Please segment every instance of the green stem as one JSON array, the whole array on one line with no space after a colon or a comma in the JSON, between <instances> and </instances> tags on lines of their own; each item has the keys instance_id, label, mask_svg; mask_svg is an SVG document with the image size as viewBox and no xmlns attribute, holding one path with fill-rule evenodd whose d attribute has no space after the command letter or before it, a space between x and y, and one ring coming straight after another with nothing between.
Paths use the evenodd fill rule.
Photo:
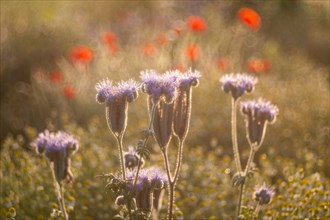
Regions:
<instances>
[{"instance_id":1,"label":"green stem","mask_svg":"<svg viewBox=\"0 0 330 220\"><path fill-rule=\"evenodd\" d=\"M123 150L122 141L122 137L124 137L120 134L116 136L118 147L120 159L121 167L122 176L123 180L126 180L126 171L124 163Z\"/></svg>"},{"instance_id":2,"label":"green stem","mask_svg":"<svg viewBox=\"0 0 330 220\"><path fill-rule=\"evenodd\" d=\"M260 209L261 205L260 207L260 200L257 204L255 211L255 219L259 218L258 217L258 216Z\"/></svg>"},{"instance_id":3,"label":"green stem","mask_svg":"<svg viewBox=\"0 0 330 220\"><path fill-rule=\"evenodd\" d=\"M178 150L177 159L176 169L174 174L174 178L173 181L174 185L176 184L179 174L181 166L183 154L183 141L179 140L179 146Z\"/></svg>"},{"instance_id":4,"label":"green stem","mask_svg":"<svg viewBox=\"0 0 330 220\"><path fill-rule=\"evenodd\" d=\"M69 217L66 211L64 198L63 187L61 183L59 182L58 181L60 195L61 197L60 201L62 208L63 215L65 220L69 220Z\"/></svg>"},{"instance_id":5,"label":"green stem","mask_svg":"<svg viewBox=\"0 0 330 220\"><path fill-rule=\"evenodd\" d=\"M238 146L237 141L237 100L233 98L232 99L232 110L231 119L232 137L232 141L234 156L234 158L239 175L240 174L242 173L242 169L240 159Z\"/></svg>"}]
</instances>

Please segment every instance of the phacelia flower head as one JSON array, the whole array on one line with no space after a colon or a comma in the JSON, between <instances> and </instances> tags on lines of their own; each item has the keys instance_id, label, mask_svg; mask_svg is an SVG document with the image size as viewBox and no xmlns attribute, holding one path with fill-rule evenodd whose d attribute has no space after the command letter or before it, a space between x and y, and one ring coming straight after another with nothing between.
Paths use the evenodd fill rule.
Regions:
<instances>
[{"instance_id":1,"label":"phacelia flower head","mask_svg":"<svg viewBox=\"0 0 330 220\"><path fill-rule=\"evenodd\" d=\"M143 88L142 86L143 91L149 95L154 103L158 103L158 101L163 100L167 103L172 103L176 97L177 95L177 79L179 75L179 72L175 70L176 71L169 71L164 74L160 75L156 71L152 70L148 70L141 72L141 74L140 78L141 78L143 82Z\"/></svg>"},{"instance_id":2,"label":"phacelia flower head","mask_svg":"<svg viewBox=\"0 0 330 220\"><path fill-rule=\"evenodd\" d=\"M148 168L142 169L140 170L136 186L135 194L136 203L138 208L144 210L151 210L155 203L156 201L157 203L157 207L160 202L158 201L160 198L160 194L154 192L158 192L163 189L168 185L168 179L166 173L162 170L157 167L150 167ZM135 172L132 172L128 174L128 179L129 179L133 180L135 176Z\"/></svg>"},{"instance_id":3,"label":"phacelia flower head","mask_svg":"<svg viewBox=\"0 0 330 220\"><path fill-rule=\"evenodd\" d=\"M257 101L253 100L241 102L241 113L246 117L246 121L247 137L250 145L260 146L264 138L266 130L266 123L274 123L279 112L278 107L265 100L260 98Z\"/></svg>"},{"instance_id":4,"label":"phacelia flower head","mask_svg":"<svg viewBox=\"0 0 330 220\"><path fill-rule=\"evenodd\" d=\"M179 138L181 142L183 142L188 132L190 120L191 110L192 85L193 86L197 86L199 83L199 79L202 75L197 71L192 71L191 69L183 74L181 74L178 80L179 84L179 94L177 98L174 103L174 109L173 130L175 135Z\"/></svg>"},{"instance_id":5,"label":"phacelia flower head","mask_svg":"<svg viewBox=\"0 0 330 220\"><path fill-rule=\"evenodd\" d=\"M113 87L112 83L109 79L105 79L96 84L96 87L95 87L97 91L96 99L98 103L102 104L103 103L106 101L108 96L113 95L112 93L113 93L112 89Z\"/></svg>"},{"instance_id":6,"label":"phacelia flower head","mask_svg":"<svg viewBox=\"0 0 330 220\"><path fill-rule=\"evenodd\" d=\"M107 79L99 82L96 86L97 93L96 98L97 102L102 103L106 103L106 115L108 126L115 136L121 135L125 131L127 124L127 115L128 103L133 101L137 99L139 87L138 83L133 80L123 81L119 82L116 86L112 86L112 82Z\"/></svg>"},{"instance_id":7,"label":"phacelia flower head","mask_svg":"<svg viewBox=\"0 0 330 220\"><path fill-rule=\"evenodd\" d=\"M220 80L222 84L222 88L225 93L227 93L231 92L233 98L236 100L240 97L245 93L249 93L253 91L255 85L258 81L256 77L248 75L249 74L228 74L223 76Z\"/></svg>"},{"instance_id":8,"label":"phacelia flower head","mask_svg":"<svg viewBox=\"0 0 330 220\"><path fill-rule=\"evenodd\" d=\"M70 182L73 178L70 168L70 156L76 152L79 148L77 139L70 135L62 131L54 133L50 132L47 130L38 135L38 137L32 142L32 146L36 147L36 152L40 154L44 153L47 158L53 163L54 167L55 175L58 182L66 178L68 178Z\"/></svg>"},{"instance_id":9,"label":"phacelia flower head","mask_svg":"<svg viewBox=\"0 0 330 220\"><path fill-rule=\"evenodd\" d=\"M128 151L124 153L124 157L125 167L131 170L132 170L137 167L140 159L140 157L136 151L134 147L130 146ZM142 157L141 159L141 163L143 166L144 162L144 161Z\"/></svg>"},{"instance_id":10,"label":"phacelia flower head","mask_svg":"<svg viewBox=\"0 0 330 220\"><path fill-rule=\"evenodd\" d=\"M262 186L257 188L254 193L254 200L260 204L261 205L269 204L271 202L272 198L274 195L275 194L274 189L271 188L266 186L265 182Z\"/></svg>"}]
</instances>

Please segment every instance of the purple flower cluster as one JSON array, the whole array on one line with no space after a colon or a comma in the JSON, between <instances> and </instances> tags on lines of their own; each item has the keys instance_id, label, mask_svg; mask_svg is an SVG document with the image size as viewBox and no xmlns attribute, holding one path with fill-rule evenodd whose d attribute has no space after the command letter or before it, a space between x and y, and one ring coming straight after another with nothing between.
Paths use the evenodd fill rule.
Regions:
<instances>
[{"instance_id":1,"label":"purple flower cluster","mask_svg":"<svg viewBox=\"0 0 330 220\"><path fill-rule=\"evenodd\" d=\"M40 133L36 139L32 142L32 146L34 146L39 154L45 153L45 156L52 162L55 175L58 182L59 182L66 178L70 181L72 181L73 177L70 167L70 156L76 152L79 148L77 138L76 140L73 136L61 131L54 133L47 130L42 133Z\"/></svg>"},{"instance_id":2,"label":"purple flower cluster","mask_svg":"<svg viewBox=\"0 0 330 220\"><path fill-rule=\"evenodd\" d=\"M174 101L178 94L178 89L177 91L178 83L178 79L180 72L176 70L174 71L168 71L164 74L160 75L156 71L152 70L147 70L142 72L140 77L143 82L143 85L142 90L146 93L151 96L153 102L156 103L162 99L163 97L166 103L171 103Z\"/></svg>"},{"instance_id":3,"label":"purple flower cluster","mask_svg":"<svg viewBox=\"0 0 330 220\"><path fill-rule=\"evenodd\" d=\"M241 111L243 115L247 115L252 117L259 121L263 121L266 120L270 123L276 122L275 121L279 111L277 106L274 105L270 102L265 100L261 98L260 97L257 101L253 100L252 100L241 102Z\"/></svg>"},{"instance_id":4,"label":"purple flower cluster","mask_svg":"<svg viewBox=\"0 0 330 220\"><path fill-rule=\"evenodd\" d=\"M271 188L266 186L265 182L262 186L257 188L254 193L254 199L257 203L258 201L260 205L268 204L270 203L273 196L275 194L274 189Z\"/></svg>"},{"instance_id":5,"label":"purple flower cluster","mask_svg":"<svg viewBox=\"0 0 330 220\"><path fill-rule=\"evenodd\" d=\"M32 146L35 146L36 148L37 153L41 154L41 153L45 152L45 154L52 162L54 159L54 154L58 152L64 151L69 152L71 154L75 153L78 149L78 141L73 136L68 134L65 132L61 131L54 133L47 130L45 130L45 131L39 134L37 138L33 141Z\"/></svg>"},{"instance_id":6,"label":"purple flower cluster","mask_svg":"<svg viewBox=\"0 0 330 220\"><path fill-rule=\"evenodd\" d=\"M127 81L123 81L119 82L115 87L110 80L106 79L107 80L103 80L96 84L97 95L96 96L96 100L101 104L105 102L107 103L112 102L116 100L124 98L129 102L131 102L135 100L138 96L138 94L139 86L137 82L131 79Z\"/></svg>"},{"instance_id":7,"label":"purple flower cluster","mask_svg":"<svg viewBox=\"0 0 330 220\"><path fill-rule=\"evenodd\" d=\"M257 78L244 73L242 74L228 74L223 76L220 80L220 81L223 85L222 86L223 92L227 93L231 92L232 96L235 100L242 96L245 92L249 93L253 91L255 84L258 82Z\"/></svg>"},{"instance_id":8,"label":"purple flower cluster","mask_svg":"<svg viewBox=\"0 0 330 220\"><path fill-rule=\"evenodd\" d=\"M254 100L241 102L241 110L242 114L246 117L246 126L248 135L247 135L250 145L254 145L259 147L263 141L265 134L266 128L266 124L275 122L277 116L279 111L277 107L269 102L264 100L260 98L256 101Z\"/></svg>"},{"instance_id":9,"label":"purple flower cluster","mask_svg":"<svg viewBox=\"0 0 330 220\"><path fill-rule=\"evenodd\" d=\"M190 68L188 71L183 74L180 74L178 78L179 84L181 89L182 88L187 88L191 86L197 86L199 82L198 80L201 76L200 72L195 70L196 71L192 71Z\"/></svg>"}]
</instances>

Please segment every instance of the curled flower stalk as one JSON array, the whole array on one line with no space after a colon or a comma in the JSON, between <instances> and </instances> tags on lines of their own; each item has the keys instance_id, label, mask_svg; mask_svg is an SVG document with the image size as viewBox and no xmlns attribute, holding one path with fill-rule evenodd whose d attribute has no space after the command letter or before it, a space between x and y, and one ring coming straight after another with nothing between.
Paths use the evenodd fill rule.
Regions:
<instances>
[{"instance_id":1,"label":"curled flower stalk","mask_svg":"<svg viewBox=\"0 0 330 220\"><path fill-rule=\"evenodd\" d=\"M121 167L121 171L123 179L126 180L126 171L124 163L122 139L127 126L127 118L128 104L136 100L138 96L138 92L139 88L138 84L134 80L123 81L119 82L116 86L113 86L111 81L107 80L104 80L99 82L96 86L97 93L96 98L97 102L101 104L105 103L106 107L106 118L108 126L110 130L115 137L117 142Z\"/></svg>"},{"instance_id":2,"label":"curled flower stalk","mask_svg":"<svg viewBox=\"0 0 330 220\"><path fill-rule=\"evenodd\" d=\"M36 152L39 154L43 154L47 157L49 161L49 165L51 169L55 187L56 194L62 214L63 214L64 219L68 220L69 217L66 211L64 199L63 186L62 181L66 179L70 182L74 181L73 180L73 176L71 170L71 161L70 156L74 154L79 148L77 140L72 136L64 132L60 131L56 133L52 133L47 130L39 134L37 138L33 141L32 146L36 147Z\"/></svg>"}]
</instances>

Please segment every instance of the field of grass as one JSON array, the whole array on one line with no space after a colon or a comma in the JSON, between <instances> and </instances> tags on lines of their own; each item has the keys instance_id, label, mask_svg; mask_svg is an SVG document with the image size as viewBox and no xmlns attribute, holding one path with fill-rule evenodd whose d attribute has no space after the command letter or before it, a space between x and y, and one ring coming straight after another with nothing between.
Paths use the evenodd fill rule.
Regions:
<instances>
[{"instance_id":1,"label":"field of grass","mask_svg":"<svg viewBox=\"0 0 330 220\"><path fill-rule=\"evenodd\" d=\"M193 91L189 131L184 143L182 166L175 190L174 219L235 219L240 186L232 186L237 171L232 144L232 104L231 95L224 92L220 78L228 74L246 73L258 79L254 91L241 97L239 101L263 98L270 101L279 109L276 122L268 125L262 146L257 151L251 166L255 172L246 182L242 200L241 219L330 219L330 166L329 119L330 115L329 76L329 2L316 0L242 1L225 1L1 1L1 104L0 219L66 219L56 215L61 209L57 199L51 170L46 156L37 154L33 142L41 132L47 129L52 132L65 131L78 139L79 149L71 158L71 168L74 178L71 183L64 181L64 200L69 219L119 219L124 215L128 216L124 206L117 206L115 202L118 195L106 189L107 181L96 176L104 174L120 172L121 167L116 139L108 128L104 105L97 104L95 85L103 79L108 79L115 83L132 79L142 85L141 72L152 69L160 73L176 69L183 74L190 70L200 72L199 84ZM137 99L128 106L128 121L123 140L124 151L128 151L128 146L137 146L149 124L148 94L140 91ZM237 113L237 141L243 169L248 162L250 147L247 138L244 114ZM152 136L146 145L151 154L144 167L158 166L165 171L162 151ZM269 204L261 205L254 198L254 194L264 183L275 191ZM168 147L169 164L174 171L179 141L173 137ZM166 219L168 207L167 189L159 213L159 219ZM243 8L251 10L244 16L239 13ZM256 217L256 206L261 207Z\"/></svg>"}]
</instances>

